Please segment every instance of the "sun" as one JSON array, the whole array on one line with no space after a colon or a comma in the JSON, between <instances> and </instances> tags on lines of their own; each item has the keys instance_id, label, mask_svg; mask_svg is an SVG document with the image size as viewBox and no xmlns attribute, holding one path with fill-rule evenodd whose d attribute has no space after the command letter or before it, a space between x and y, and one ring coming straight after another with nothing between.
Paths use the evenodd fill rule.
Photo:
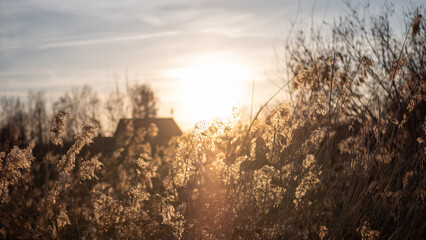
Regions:
<instances>
[{"instance_id":1,"label":"sun","mask_svg":"<svg viewBox=\"0 0 426 240\"><path fill-rule=\"evenodd\" d=\"M186 67L174 69L167 72L167 76L178 79L179 84L177 88L176 102L179 102L186 115L192 122L197 122L203 120L210 120L216 118L226 119L232 116L232 112L234 108L240 106L244 99L244 84L248 78L248 68L241 64L231 58L208 56L204 56L196 59L193 63Z\"/></svg>"}]
</instances>

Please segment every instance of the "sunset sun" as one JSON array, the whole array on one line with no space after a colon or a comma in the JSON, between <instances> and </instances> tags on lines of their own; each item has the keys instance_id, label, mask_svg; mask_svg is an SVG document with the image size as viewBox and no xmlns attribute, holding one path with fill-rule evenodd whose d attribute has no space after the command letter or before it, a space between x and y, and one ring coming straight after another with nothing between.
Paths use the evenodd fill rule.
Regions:
<instances>
[{"instance_id":1,"label":"sunset sun","mask_svg":"<svg viewBox=\"0 0 426 240\"><path fill-rule=\"evenodd\" d=\"M197 121L204 120L208 120L216 118L226 118L231 116L233 108L239 107L245 96L244 81L248 80L249 76L247 67L231 59L223 59L216 57L207 56L198 58L194 63L186 67L174 69L166 73L171 77L178 79L180 83L178 89L176 89L177 94L176 98L179 99L184 107L188 117Z\"/></svg>"}]
</instances>

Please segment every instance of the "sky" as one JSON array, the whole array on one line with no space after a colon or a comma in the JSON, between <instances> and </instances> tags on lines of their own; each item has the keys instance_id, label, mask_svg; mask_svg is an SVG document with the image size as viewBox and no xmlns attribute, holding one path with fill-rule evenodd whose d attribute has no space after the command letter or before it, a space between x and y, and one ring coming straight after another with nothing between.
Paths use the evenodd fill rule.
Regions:
<instances>
[{"instance_id":1,"label":"sky","mask_svg":"<svg viewBox=\"0 0 426 240\"><path fill-rule=\"evenodd\" d=\"M253 80L255 84L253 96L254 108L258 109L265 101L279 89L286 79L279 64L285 39L290 35L291 22L296 21L298 26L306 27L315 26L344 14L345 6L342 0L237 0L196 1L184 0L152 1L140 0L79 0L67 1L45 0L0 0L0 95L23 96L30 90L43 90L51 102L72 87L90 85L102 96L114 89L116 84L124 90L126 75L129 81L149 84L159 98L159 117L174 117L183 129L191 128L196 121L229 114L234 106L247 110L251 104ZM402 10L403 1L394 0L395 10ZM373 8L379 9L383 1L372 1ZM285 95L279 95L277 99L286 99ZM419 5L421 0L412 2Z\"/></svg>"}]
</instances>

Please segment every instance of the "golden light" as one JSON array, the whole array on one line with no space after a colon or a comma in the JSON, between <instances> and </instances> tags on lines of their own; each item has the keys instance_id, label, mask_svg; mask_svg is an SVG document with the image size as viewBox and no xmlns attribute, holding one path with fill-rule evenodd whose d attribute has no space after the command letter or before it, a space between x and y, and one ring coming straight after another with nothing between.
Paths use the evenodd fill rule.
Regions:
<instances>
[{"instance_id":1,"label":"golden light","mask_svg":"<svg viewBox=\"0 0 426 240\"><path fill-rule=\"evenodd\" d=\"M246 96L244 84L249 78L249 69L230 58L223 58L211 56L206 56L198 59L194 63L187 67L170 70L166 73L170 77L178 79L180 83L176 92L175 98L182 106L187 114L186 118L190 118L194 123L202 120L210 120L216 118L220 118L224 119L232 117L233 108L240 106Z\"/></svg>"}]
</instances>

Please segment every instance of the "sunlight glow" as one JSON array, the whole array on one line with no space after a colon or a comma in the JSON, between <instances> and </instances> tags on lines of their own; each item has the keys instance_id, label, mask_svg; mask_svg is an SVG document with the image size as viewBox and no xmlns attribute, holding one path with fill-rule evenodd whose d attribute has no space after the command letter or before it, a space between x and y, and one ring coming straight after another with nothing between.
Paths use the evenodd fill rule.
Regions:
<instances>
[{"instance_id":1,"label":"sunlight glow","mask_svg":"<svg viewBox=\"0 0 426 240\"><path fill-rule=\"evenodd\" d=\"M167 72L167 76L178 79L180 82L178 89L176 89L177 93L176 99L184 106L187 117L196 122L203 120L210 120L216 118L226 119L232 117L232 112L234 107L239 107L243 101L245 96L244 81L248 80L250 75L247 67L239 64L235 61L229 58L224 59L212 56L208 56L197 59L195 63L187 67L174 69Z\"/></svg>"}]
</instances>

